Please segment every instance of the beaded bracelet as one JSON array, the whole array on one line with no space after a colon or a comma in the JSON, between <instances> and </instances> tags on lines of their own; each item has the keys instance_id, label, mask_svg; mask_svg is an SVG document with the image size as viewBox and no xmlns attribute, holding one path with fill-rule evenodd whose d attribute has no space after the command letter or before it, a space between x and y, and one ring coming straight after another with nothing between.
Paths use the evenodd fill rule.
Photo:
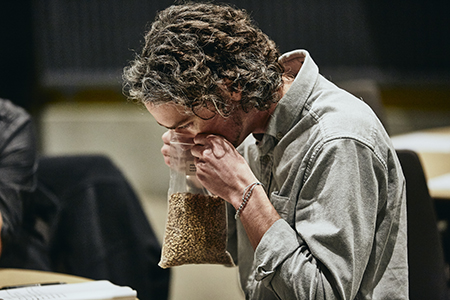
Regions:
<instances>
[{"instance_id":1,"label":"beaded bracelet","mask_svg":"<svg viewBox=\"0 0 450 300\"><path fill-rule=\"evenodd\" d=\"M245 188L244 191L242 198L242 202L240 206L237 210L235 215L235 219L239 218L241 212L244 207L249 199L252 193L254 188L258 185L265 186L260 182L254 182Z\"/></svg>"}]
</instances>

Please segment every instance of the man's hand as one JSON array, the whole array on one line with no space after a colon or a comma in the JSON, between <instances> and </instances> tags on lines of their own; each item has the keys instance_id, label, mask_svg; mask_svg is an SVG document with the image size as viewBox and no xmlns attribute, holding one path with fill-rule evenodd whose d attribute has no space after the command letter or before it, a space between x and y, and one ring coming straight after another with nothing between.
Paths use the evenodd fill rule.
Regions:
<instances>
[{"instance_id":1,"label":"man's hand","mask_svg":"<svg viewBox=\"0 0 450 300\"><path fill-rule=\"evenodd\" d=\"M199 134L194 139L195 146L191 150L192 154L196 159L197 177L207 190L229 202L236 207L240 205L242 194L246 186L257 180L247 163L234 146L223 137L210 134Z\"/></svg>"},{"instance_id":2,"label":"man's hand","mask_svg":"<svg viewBox=\"0 0 450 300\"><path fill-rule=\"evenodd\" d=\"M170 149L171 131L169 130L162 135L162 139L164 143L164 144L161 149L161 154L162 152L164 159L165 164L170 167Z\"/></svg>"},{"instance_id":3,"label":"man's hand","mask_svg":"<svg viewBox=\"0 0 450 300\"><path fill-rule=\"evenodd\" d=\"M251 184L258 181L245 160L239 153L232 144L222 137L214 135L200 134L194 138L195 145L191 151L193 155L196 159L197 177L207 190L229 202L237 209L242 204L242 195L246 187ZM252 193L250 201L246 205L240 215L240 219L245 229L250 242L255 250L265 232L280 218L280 217L268 198L264 190L261 186L257 186Z\"/></svg>"}]
</instances>

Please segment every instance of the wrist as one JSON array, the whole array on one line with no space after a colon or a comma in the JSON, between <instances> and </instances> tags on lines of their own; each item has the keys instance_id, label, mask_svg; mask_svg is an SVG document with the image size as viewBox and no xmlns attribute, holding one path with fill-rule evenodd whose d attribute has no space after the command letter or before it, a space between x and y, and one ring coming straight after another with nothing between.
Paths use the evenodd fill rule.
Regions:
<instances>
[{"instance_id":1,"label":"wrist","mask_svg":"<svg viewBox=\"0 0 450 300\"><path fill-rule=\"evenodd\" d=\"M247 203L250 199L253 193L253 190L258 186L264 187L263 186L262 182L256 181L252 183L245 188L242 195L241 201L238 207L234 207L236 208L235 219L239 218Z\"/></svg>"},{"instance_id":2,"label":"wrist","mask_svg":"<svg viewBox=\"0 0 450 300\"><path fill-rule=\"evenodd\" d=\"M270 201L264 189L261 185L256 185L251 196L239 214L239 219L244 227L250 242L255 250L258 245L259 242L265 233L280 217Z\"/></svg>"}]
</instances>

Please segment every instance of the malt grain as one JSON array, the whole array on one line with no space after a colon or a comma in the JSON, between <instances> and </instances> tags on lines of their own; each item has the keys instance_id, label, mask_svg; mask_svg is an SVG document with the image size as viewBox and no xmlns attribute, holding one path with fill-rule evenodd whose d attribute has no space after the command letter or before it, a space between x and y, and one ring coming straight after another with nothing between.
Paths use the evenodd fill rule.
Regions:
<instances>
[{"instance_id":1,"label":"malt grain","mask_svg":"<svg viewBox=\"0 0 450 300\"><path fill-rule=\"evenodd\" d=\"M220 197L199 194L185 193L175 193L170 195L168 206L168 214L162 251L161 259L158 266L165 268L187 264L213 264L234 265L230 255L226 250L227 236L226 211L225 202Z\"/></svg>"}]
</instances>

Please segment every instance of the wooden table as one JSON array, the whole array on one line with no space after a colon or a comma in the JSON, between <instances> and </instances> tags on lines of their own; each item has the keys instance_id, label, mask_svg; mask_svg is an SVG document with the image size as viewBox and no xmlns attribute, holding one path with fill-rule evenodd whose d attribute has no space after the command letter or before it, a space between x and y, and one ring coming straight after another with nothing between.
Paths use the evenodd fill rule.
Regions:
<instances>
[{"instance_id":1,"label":"wooden table","mask_svg":"<svg viewBox=\"0 0 450 300\"><path fill-rule=\"evenodd\" d=\"M415 151L420 158L428 184L430 194L433 198L440 199L446 199L450 200L450 127L443 127L434 129L419 131L392 137L393 144L396 149L407 149Z\"/></svg>"},{"instance_id":2,"label":"wooden table","mask_svg":"<svg viewBox=\"0 0 450 300\"><path fill-rule=\"evenodd\" d=\"M68 283L79 283L88 281L92 281L86 278L70 275L58 273L49 272L32 270L16 269L0 269L0 288L6 286L11 286L28 284L43 283L63 282Z\"/></svg>"}]
</instances>

